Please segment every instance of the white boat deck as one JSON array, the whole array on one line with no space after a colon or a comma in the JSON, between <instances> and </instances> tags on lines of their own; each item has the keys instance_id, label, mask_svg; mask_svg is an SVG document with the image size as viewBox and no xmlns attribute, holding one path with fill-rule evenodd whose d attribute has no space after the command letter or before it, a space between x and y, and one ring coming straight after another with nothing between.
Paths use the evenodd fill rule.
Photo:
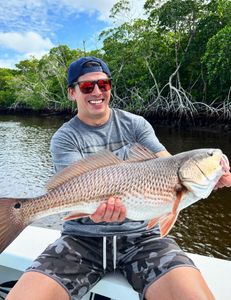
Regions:
<instances>
[{"instance_id":1,"label":"white boat deck","mask_svg":"<svg viewBox=\"0 0 231 300\"><path fill-rule=\"evenodd\" d=\"M5 281L18 279L18 278L22 273L31 263L47 246L49 244L55 240L60 236L60 232L56 230L28 226L18 237L0 256L0 284ZM208 284L215 296L216 300L227 300L231 299L231 261L225 260L188 253L202 273ZM94 286L91 292L99 294L115 300L122 300L126 299L139 300L138 295L121 275L112 273L107 275L99 282ZM82 299L85 300L89 299L89 293Z\"/></svg>"}]
</instances>

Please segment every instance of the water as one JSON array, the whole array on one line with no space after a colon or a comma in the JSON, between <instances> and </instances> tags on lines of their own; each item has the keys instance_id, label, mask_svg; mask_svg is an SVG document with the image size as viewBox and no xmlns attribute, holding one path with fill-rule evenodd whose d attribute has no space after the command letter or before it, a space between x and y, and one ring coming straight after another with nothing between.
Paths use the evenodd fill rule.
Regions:
<instances>
[{"instance_id":1,"label":"water","mask_svg":"<svg viewBox=\"0 0 231 300\"><path fill-rule=\"evenodd\" d=\"M45 192L44 186L53 173L52 163L49 148L50 140L52 135L65 120L63 117L51 117L42 115L37 117L25 116L0 116L0 197L12 196L13 197L33 197ZM231 227L231 188L225 188L212 193L209 198L198 202L181 212L175 225L170 234L179 244L186 251L226 259L231 259L231 241L230 237ZM231 137L227 134L214 131L197 130L191 131L178 131L174 129L154 126L157 135L161 141L172 154L192 149L208 147L217 148L221 148L231 161ZM55 215L37 221L34 225L46 227L61 228L62 221L60 216Z\"/></svg>"}]
</instances>

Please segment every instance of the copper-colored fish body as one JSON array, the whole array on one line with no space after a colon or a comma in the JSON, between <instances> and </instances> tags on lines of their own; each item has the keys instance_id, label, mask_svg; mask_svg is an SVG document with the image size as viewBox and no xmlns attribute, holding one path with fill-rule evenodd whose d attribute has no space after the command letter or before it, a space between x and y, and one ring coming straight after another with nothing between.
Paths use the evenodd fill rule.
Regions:
<instances>
[{"instance_id":1,"label":"copper-colored fish body","mask_svg":"<svg viewBox=\"0 0 231 300\"><path fill-rule=\"evenodd\" d=\"M105 201L112 195L119 196L126 207L127 213L127 218L134 220L149 220L148 229L159 223L162 236L166 235L174 224L180 210L197 201L208 196L211 192L221 176L228 170L221 149L202 149L189 151L165 158L157 158L154 154L140 146L136 145L133 149L131 157L126 161L122 161L108 151L96 154L65 169L55 176L48 184L48 192L40 197L29 199L0 199L0 252L29 224L35 220L44 216L65 211L72 212L66 219L71 219L86 216L94 213L100 202Z\"/></svg>"}]
</instances>

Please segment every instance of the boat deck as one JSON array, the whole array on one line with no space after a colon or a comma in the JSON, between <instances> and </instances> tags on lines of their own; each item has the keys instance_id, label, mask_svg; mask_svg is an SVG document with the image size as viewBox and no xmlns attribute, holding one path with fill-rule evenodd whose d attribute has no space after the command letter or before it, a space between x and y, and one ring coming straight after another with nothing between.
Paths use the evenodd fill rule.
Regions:
<instances>
[{"instance_id":1,"label":"boat deck","mask_svg":"<svg viewBox=\"0 0 231 300\"><path fill-rule=\"evenodd\" d=\"M12 280L16 280L20 277L22 273L41 252L52 242L60 236L60 231L45 228L41 228L32 226L28 226L17 238L0 256L0 283ZM231 261L225 260L194 254L188 253L189 257L193 259L194 262L201 271L207 283L215 296L216 300L227 300L231 299ZM112 273L107 275L99 282L94 286L91 292L116 300L132 299L137 300L139 299L138 295L131 287L125 279L118 273ZM84 295L83 300L88 300L90 297L90 292L85 297Z\"/></svg>"}]
</instances>

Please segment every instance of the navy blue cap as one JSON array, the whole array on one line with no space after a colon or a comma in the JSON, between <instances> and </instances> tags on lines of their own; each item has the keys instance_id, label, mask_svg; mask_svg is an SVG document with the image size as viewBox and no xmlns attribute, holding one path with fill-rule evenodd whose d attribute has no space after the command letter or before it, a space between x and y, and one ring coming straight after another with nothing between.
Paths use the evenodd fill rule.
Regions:
<instances>
[{"instance_id":1,"label":"navy blue cap","mask_svg":"<svg viewBox=\"0 0 231 300\"><path fill-rule=\"evenodd\" d=\"M87 73L94 72L102 72L108 75L108 77L111 77L111 74L107 64L100 59L93 56L89 56L87 57L83 57L71 63L68 69L68 86L72 85L75 81L76 82L79 77ZM94 65L90 67L85 67L85 64L89 62L93 62L97 63L94 67Z\"/></svg>"}]
</instances>

